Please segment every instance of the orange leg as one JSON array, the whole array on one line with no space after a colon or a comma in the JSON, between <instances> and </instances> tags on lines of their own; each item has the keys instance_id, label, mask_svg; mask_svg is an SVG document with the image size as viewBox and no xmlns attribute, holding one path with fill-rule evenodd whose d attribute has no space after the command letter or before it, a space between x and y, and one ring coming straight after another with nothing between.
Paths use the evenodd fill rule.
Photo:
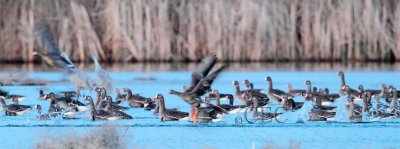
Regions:
<instances>
[{"instance_id":1,"label":"orange leg","mask_svg":"<svg viewBox=\"0 0 400 149\"><path fill-rule=\"evenodd\" d=\"M197 115L194 108L192 106L191 111L191 116L193 123L196 123L196 120L197 116L195 115Z\"/></svg>"}]
</instances>

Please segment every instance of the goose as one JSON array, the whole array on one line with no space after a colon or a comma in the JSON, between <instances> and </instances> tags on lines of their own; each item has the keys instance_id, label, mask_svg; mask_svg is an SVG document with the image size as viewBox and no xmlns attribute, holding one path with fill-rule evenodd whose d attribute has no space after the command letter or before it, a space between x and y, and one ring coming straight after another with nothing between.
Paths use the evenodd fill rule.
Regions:
<instances>
[{"instance_id":1,"label":"goose","mask_svg":"<svg viewBox=\"0 0 400 149\"><path fill-rule=\"evenodd\" d=\"M52 117L48 114L41 114L42 107L40 105L36 105L35 108L37 111L37 112L36 118L39 120L50 120L51 118Z\"/></svg>"},{"instance_id":2,"label":"goose","mask_svg":"<svg viewBox=\"0 0 400 149\"><path fill-rule=\"evenodd\" d=\"M364 89L363 85L359 85L358 87L358 91L362 94L365 94L363 93L369 92L371 95L372 96L374 97L377 96L376 98L380 98L381 93L382 95L382 90L364 90Z\"/></svg>"},{"instance_id":3,"label":"goose","mask_svg":"<svg viewBox=\"0 0 400 149\"><path fill-rule=\"evenodd\" d=\"M254 104L254 102L253 98L258 100L258 105L261 107L268 106L269 100L268 96L266 94L255 91L249 90L245 93L244 97L248 99L253 99L249 101L245 104L248 106L250 106Z\"/></svg>"},{"instance_id":4,"label":"goose","mask_svg":"<svg viewBox=\"0 0 400 149\"><path fill-rule=\"evenodd\" d=\"M8 116L12 116L23 115L27 113L31 110L31 106L30 106L15 104L6 105L6 104L3 98L1 97L0 96L0 101L4 110L5 110L5 115ZM17 100L15 97L14 99L17 101Z\"/></svg>"},{"instance_id":5,"label":"goose","mask_svg":"<svg viewBox=\"0 0 400 149\"><path fill-rule=\"evenodd\" d=\"M95 88L99 90L96 90L97 94L97 98L95 106L98 108L103 109L108 105L107 98L106 100L107 96L107 90L103 87L99 89L97 88ZM113 104L114 109L123 110L125 110L129 108L125 107L119 105L121 101L119 101L111 103Z\"/></svg>"},{"instance_id":6,"label":"goose","mask_svg":"<svg viewBox=\"0 0 400 149\"><path fill-rule=\"evenodd\" d=\"M220 101L221 97L220 99L220 94L218 90L214 90L213 89L212 94L214 94L216 99L216 103L215 105L220 107L224 109L230 113L230 114L234 114L238 113L243 112L243 109L244 111L246 107L249 107L245 105L237 106L239 105L233 105L233 100L234 99L230 100L229 104L221 104Z\"/></svg>"},{"instance_id":7,"label":"goose","mask_svg":"<svg viewBox=\"0 0 400 149\"><path fill-rule=\"evenodd\" d=\"M40 38L47 48L46 52L35 52L38 54L43 58L44 58L47 63L53 66L57 66L59 68L64 69L67 74L69 80L75 87L77 91L77 95L79 98L80 94L80 90L83 89L87 89L92 90L93 88L88 76L77 68L73 62L70 59L66 53L60 52L60 51L48 26L42 26L44 27L40 27L39 31Z\"/></svg>"},{"instance_id":8,"label":"goose","mask_svg":"<svg viewBox=\"0 0 400 149\"><path fill-rule=\"evenodd\" d=\"M191 115L191 119L195 124L197 121L197 117L199 117L200 118L198 122L208 122L212 121L212 119L208 119L209 114L208 111L203 108L200 107L203 102L200 97L204 95L206 93L212 91L211 86L215 79L219 74L225 68L225 64L215 70L209 74L209 71L213 68L215 64L217 59L215 55L213 55L205 58L204 58L196 68L196 70L192 73L192 77L191 86L186 90L182 93L172 90L168 93L178 95L180 98L191 106L191 112L190 110ZM211 104L208 105L212 106Z\"/></svg>"},{"instance_id":9,"label":"goose","mask_svg":"<svg viewBox=\"0 0 400 149\"><path fill-rule=\"evenodd\" d=\"M108 72L103 69L97 60L97 58L95 54L94 53L91 55L95 65L95 75L93 80L93 84L97 85L96 86L105 88L107 91L111 92L113 89L113 83L111 78Z\"/></svg>"},{"instance_id":10,"label":"goose","mask_svg":"<svg viewBox=\"0 0 400 149\"><path fill-rule=\"evenodd\" d=\"M304 96L307 92L307 90L294 90L292 86L293 85L289 83L287 86L288 88L288 94L292 95L293 96Z\"/></svg>"},{"instance_id":11,"label":"goose","mask_svg":"<svg viewBox=\"0 0 400 149\"><path fill-rule=\"evenodd\" d=\"M258 109L260 107L258 101L255 97L253 97L250 99L254 102L252 110L253 110L253 111L252 115L254 120L267 120L274 119L278 118L279 115L283 113L278 113L262 112L260 113Z\"/></svg>"},{"instance_id":12,"label":"goose","mask_svg":"<svg viewBox=\"0 0 400 149\"><path fill-rule=\"evenodd\" d=\"M246 104L251 100L244 97L246 96L244 96L246 92L246 90L240 90L240 87L238 81L234 81L233 80L232 85L235 86L235 95L239 102L243 104Z\"/></svg>"},{"instance_id":13,"label":"goose","mask_svg":"<svg viewBox=\"0 0 400 149\"><path fill-rule=\"evenodd\" d=\"M271 99L276 102L280 103L282 101L283 97L284 96L288 96L289 98L293 98L293 96L288 94L289 93L285 93L285 92L278 89L274 89L273 87L272 78L268 76L268 77L265 78L266 82L267 80L269 84L268 90L268 94L267 94L269 99Z\"/></svg>"},{"instance_id":14,"label":"goose","mask_svg":"<svg viewBox=\"0 0 400 149\"><path fill-rule=\"evenodd\" d=\"M54 93L49 93L48 95L47 93L46 99L51 99L51 103L55 104L60 107L66 110L78 109L77 110L77 112L83 112L88 110L88 109L87 105L84 104L79 101L71 99L72 98L65 97L61 97L57 98ZM72 112L73 114L77 114L78 113Z\"/></svg>"},{"instance_id":15,"label":"goose","mask_svg":"<svg viewBox=\"0 0 400 149\"><path fill-rule=\"evenodd\" d=\"M393 95L393 99L390 104L389 111L392 113L400 114L400 112L398 104L398 93L396 89L397 88L392 88L391 90Z\"/></svg>"},{"instance_id":16,"label":"goose","mask_svg":"<svg viewBox=\"0 0 400 149\"><path fill-rule=\"evenodd\" d=\"M333 103L334 101L340 97L338 94L325 94L315 93L311 93L311 81L307 80L305 83L307 86L307 91L304 97L305 97L306 100L313 100L311 101L316 102L317 105L329 105Z\"/></svg>"},{"instance_id":17,"label":"goose","mask_svg":"<svg viewBox=\"0 0 400 149\"><path fill-rule=\"evenodd\" d=\"M361 122L362 120L362 107L356 104L354 104L354 97L350 96L347 96L347 101L345 107L346 107L347 115L348 119L352 122Z\"/></svg>"},{"instance_id":18,"label":"goose","mask_svg":"<svg viewBox=\"0 0 400 149\"><path fill-rule=\"evenodd\" d=\"M91 114L91 118L93 121L98 120L117 120L121 118L117 116L116 115L115 117L112 111L108 111L103 109L96 109L96 108L93 101L92 97L88 96L87 95L84 99L87 101L89 101L89 103Z\"/></svg>"},{"instance_id":19,"label":"goose","mask_svg":"<svg viewBox=\"0 0 400 149\"><path fill-rule=\"evenodd\" d=\"M58 97L63 97L70 98L77 97L77 92L75 91L61 91L60 94L56 95ZM47 95L48 94L45 94L43 90L40 90L39 93L39 99L42 100L48 100L46 99Z\"/></svg>"},{"instance_id":20,"label":"goose","mask_svg":"<svg viewBox=\"0 0 400 149\"><path fill-rule=\"evenodd\" d=\"M0 89L0 97L4 97L8 95L8 92Z\"/></svg>"},{"instance_id":21,"label":"goose","mask_svg":"<svg viewBox=\"0 0 400 149\"><path fill-rule=\"evenodd\" d=\"M194 123L202 123L217 122L223 120L223 116L224 114L228 114L228 112L224 109L218 106L216 106L212 104L206 104L209 106L205 107L198 107L194 108L195 112L194 111L195 115Z\"/></svg>"},{"instance_id":22,"label":"goose","mask_svg":"<svg viewBox=\"0 0 400 149\"><path fill-rule=\"evenodd\" d=\"M338 73L338 77L339 76L341 80L340 91L340 95L344 95L344 91L345 93L344 88L346 86L344 72L343 71L339 71Z\"/></svg>"},{"instance_id":23,"label":"goose","mask_svg":"<svg viewBox=\"0 0 400 149\"><path fill-rule=\"evenodd\" d=\"M344 93L347 95L351 96L355 99L353 100L360 101L362 100L361 97L362 94L356 90L353 89L348 86L346 86L342 89L344 89Z\"/></svg>"},{"instance_id":24,"label":"goose","mask_svg":"<svg viewBox=\"0 0 400 149\"><path fill-rule=\"evenodd\" d=\"M154 98L157 102L159 106L158 107L158 115L160 119L160 121L172 121L183 120L187 120L189 116L189 113L185 112L182 112L175 109L166 109L165 107L165 103L164 98L162 94L157 94Z\"/></svg>"},{"instance_id":25,"label":"goose","mask_svg":"<svg viewBox=\"0 0 400 149\"><path fill-rule=\"evenodd\" d=\"M283 99L283 103L282 108L286 111L292 111L300 109L304 104L304 102L295 102L292 98L288 98L288 96L284 96Z\"/></svg>"},{"instance_id":26,"label":"goose","mask_svg":"<svg viewBox=\"0 0 400 149\"><path fill-rule=\"evenodd\" d=\"M371 116L375 119L384 119L391 118L399 115L397 114L395 109L395 111L391 111L390 106L391 105L387 106L380 105L379 100L377 100L378 108L372 111L370 109L372 108L371 99L371 93L367 92L362 95L363 101L363 112L365 112L369 115L367 116ZM387 111L383 110L386 109L387 109Z\"/></svg>"},{"instance_id":27,"label":"goose","mask_svg":"<svg viewBox=\"0 0 400 149\"><path fill-rule=\"evenodd\" d=\"M12 94L10 95L11 94L4 96L0 96L5 100L7 100L12 101L10 100L17 99L19 102L23 102L21 101L25 100L26 96L20 95L14 95Z\"/></svg>"},{"instance_id":28,"label":"goose","mask_svg":"<svg viewBox=\"0 0 400 149\"><path fill-rule=\"evenodd\" d=\"M155 107L155 105L154 100L153 100L150 98L144 97L137 94L135 94L133 95L131 90L128 88L123 88L123 91L127 93L126 100L131 107L135 108L139 108L143 107L149 110L150 109L154 109Z\"/></svg>"},{"instance_id":29,"label":"goose","mask_svg":"<svg viewBox=\"0 0 400 149\"><path fill-rule=\"evenodd\" d=\"M330 120L334 118L336 114L336 112L333 112L317 108L313 108L309 113L309 121L326 121Z\"/></svg>"},{"instance_id":30,"label":"goose","mask_svg":"<svg viewBox=\"0 0 400 149\"><path fill-rule=\"evenodd\" d=\"M115 98L117 101L122 100L126 100L126 98L127 94L121 94L120 89L118 88L115 89L116 97Z\"/></svg>"},{"instance_id":31,"label":"goose","mask_svg":"<svg viewBox=\"0 0 400 149\"><path fill-rule=\"evenodd\" d=\"M61 91L60 94L61 92L61 97L70 97L68 98L78 97L77 94L77 92L75 91Z\"/></svg>"},{"instance_id":32,"label":"goose","mask_svg":"<svg viewBox=\"0 0 400 149\"><path fill-rule=\"evenodd\" d=\"M228 99L230 103L232 103L233 105L234 99L234 98L232 94L225 94L219 93L219 96L220 100L223 99ZM205 96L205 101L208 102L210 102L212 100L216 100L217 97L216 96L213 92L209 92L209 94L206 98Z\"/></svg>"},{"instance_id":33,"label":"goose","mask_svg":"<svg viewBox=\"0 0 400 149\"><path fill-rule=\"evenodd\" d=\"M106 99L108 103L106 107L105 106L105 110L111 112L113 116L114 117L118 117L118 119L133 119L133 117L132 116L127 114L123 112L122 112L120 108L114 107L114 103L112 102L112 98L111 96L107 96Z\"/></svg>"},{"instance_id":34,"label":"goose","mask_svg":"<svg viewBox=\"0 0 400 149\"><path fill-rule=\"evenodd\" d=\"M243 85L244 83L246 87L245 90L254 90L260 92L264 89L254 89L253 83L252 83L248 80L247 79L243 81Z\"/></svg>"},{"instance_id":35,"label":"goose","mask_svg":"<svg viewBox=\"0 0 400 149\"><path fill-rule=\"evenodd\" d=\"M339 71L338 74L339 77L340 75L341 80L340 95L346 95L344 94L348 92L345 89L346 85L347 86L345 82L344 72L343 71ZM353 89L349 87L350 92L350 96L354 97L356 101L361 101L361 93L360 93L356 90Z\"/></svg>"},{"instance_id":36,"label":"goose","mask_svg":"<svg viewBox=\"0 0 400 149\"><path fill-rule=\"evenodd\" d=\"M111 101L112 106L111 106L113 111L122 111L130 109L128 107L120 106L118 103L112 102L112 97L110 96L105 96L107 97L103 99L99 107L101 109L111 108L109 107L109 103L110 99ZM103 104L104 103L106 104Z\"/></svg>"}]
</instances>

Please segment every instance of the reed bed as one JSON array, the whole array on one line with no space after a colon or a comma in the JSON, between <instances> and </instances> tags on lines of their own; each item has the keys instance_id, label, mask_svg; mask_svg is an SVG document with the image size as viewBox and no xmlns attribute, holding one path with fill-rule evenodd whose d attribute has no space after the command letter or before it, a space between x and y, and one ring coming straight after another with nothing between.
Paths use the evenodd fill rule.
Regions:
<instances>
[{"instance_id":1,"label":"reed bed","mask_svg":"<svg viewBox=\"0 0 400 149\"><path fill-rule=\"evenodd\" d=\"M400 60L400 1L396 0L248 0L188 0L118 0L114 1L102 0L69 0L65 1L43 0L0 0L0 61L12 61L31 62L37 60L32 54L34 50L44 49L35 33L35 28L40 24L48 24L56 36L60 49L70 55L73 61L90 61L90 53L97 53L101 61L130 62L143 62L150 61L154 62L175 61L196 61L209 54L216 54L223 61L391 61Z\"/></svg>"}]
</instances>

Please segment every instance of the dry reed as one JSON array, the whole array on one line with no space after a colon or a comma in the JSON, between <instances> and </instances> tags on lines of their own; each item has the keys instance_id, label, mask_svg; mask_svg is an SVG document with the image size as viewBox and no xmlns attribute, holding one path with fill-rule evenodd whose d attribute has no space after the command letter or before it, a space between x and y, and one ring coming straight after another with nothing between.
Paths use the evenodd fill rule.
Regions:
<instances>
[{"instance_id":1,"label":"dry reed","mask_svg":"<svg viewBox=\"0 0 400 149\"><path fill-rule=\"evenodd\" d=\"M127 146L122 135L122 132L116 126L104 125L99 128L95 129L89 133L84 135L77 135L72 133L61 136L49 136L45 135L38 140L35 145L35 148L40 149L85 149L83 148L90 149L123 149L127 148Z\"/></svg>"},{"instance_id":2,"label":"dry reed","mask_svg":"<svg viewBox=\"0 0 400 149\"><path fill-rule=\"evenodd\" d=\"M119 0L115 1L101 0L70 0L64 1L42 0L12 0L0 0L0 60L7 61L33 61L32 50L43 48L35 34L34 28L41 23L49 24L56 36L60 49L70 55L74 61L89 61L90 53L96 52L102 61L196 61L211 53L215 53L224 61L387 61L400 60L400 1L396 0L266 0L204 0L200 1L192 0L187 1L183 0Z\"/></svg>"}]
</instances>

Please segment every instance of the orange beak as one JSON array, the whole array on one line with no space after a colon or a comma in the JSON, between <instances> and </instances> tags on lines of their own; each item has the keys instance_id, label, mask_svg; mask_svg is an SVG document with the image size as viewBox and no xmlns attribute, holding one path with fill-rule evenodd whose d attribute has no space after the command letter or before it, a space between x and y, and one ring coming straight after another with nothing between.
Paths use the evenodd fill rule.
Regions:
<instances>
[{"instance_id":1,"label":"orange beak","mask_svg":"<svg viewBox=\"0 0 400 149\"><path fill-rule=\"evenodd\" d=\"M196 123L196 120L197 116L195 115L197 115L194 108L192 106L191 111L191 115L193 123Z\"/></svg>"}]
</instances>

